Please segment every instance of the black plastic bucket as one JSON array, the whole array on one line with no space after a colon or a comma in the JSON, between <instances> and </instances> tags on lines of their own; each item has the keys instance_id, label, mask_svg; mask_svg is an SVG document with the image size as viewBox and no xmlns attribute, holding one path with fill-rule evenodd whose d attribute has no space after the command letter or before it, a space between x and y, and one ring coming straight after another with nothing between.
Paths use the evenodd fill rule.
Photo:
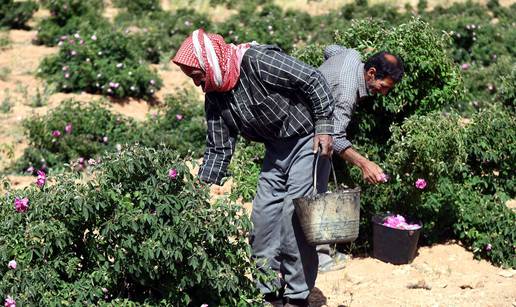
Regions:
<instances>
[{"instance_id":1,"label":"black plastic bucket","mask_svg":"<svg viewBox=\"0 0 516 307\"><path fill-rule=\"evenodd\" d=\"M407 264L412 262L416 254L418 241L421 229L413 230L406 230L391 228L383 225L384 219L389 216L394 215L390 213L374 215L372 219L373 225L373 257L382 261L394 264ZM418 224L422 226L421 222L410 218L406 218L407 223Z\"/></svg>"}]
</instances>

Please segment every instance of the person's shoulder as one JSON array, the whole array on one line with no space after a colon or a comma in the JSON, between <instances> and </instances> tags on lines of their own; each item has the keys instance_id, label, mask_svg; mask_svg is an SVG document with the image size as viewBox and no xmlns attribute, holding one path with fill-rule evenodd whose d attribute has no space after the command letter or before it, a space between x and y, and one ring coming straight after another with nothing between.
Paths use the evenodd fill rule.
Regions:
<instances>
[{"instance_id":1,"label":"person's shoulder","mask_svg":"<svg viewBox=\"0 0 516 307\"><path fill-rule=\"evenodd\" d=\"M270 55L276 53L284 53L284 51L279 47L275 45L265 45L259 44L261 45L255 44L257 45L251 45L251 46L246 53L250 56L260 57L261 56Z\"/></svg>"},{"instance_id":2,"label":"person's shoulder","mask_svg":"<svg viewBox=\"0 0 516 307\"><path fill-rule=\"evenodd\" d=\"M324 50L324 56L325 60L328 60L329 58L337 56L341 58L347 58L356 59L360 60L360 54L357 50L349 48L346 48L340 45L334 44L332 45L328 45Z\"/></svg>"}]
</instances>

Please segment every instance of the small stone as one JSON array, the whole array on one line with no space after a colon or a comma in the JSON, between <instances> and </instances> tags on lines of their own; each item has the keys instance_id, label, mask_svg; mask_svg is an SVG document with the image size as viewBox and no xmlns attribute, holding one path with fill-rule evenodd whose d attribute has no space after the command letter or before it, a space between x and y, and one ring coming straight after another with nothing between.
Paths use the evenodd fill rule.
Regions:
<instances>
[{"instance_id":1,"label":"small stone","mask_svg":"<svg viewBox=\"0 0 516 307\"><path fill-rule=\"evenodd\" d=\"M498 276L499 275L506 278L511 278L516 274L516 270L512 269L510 270L503 270L499 272L498 271Z\"/></svg>"}]
</instances>

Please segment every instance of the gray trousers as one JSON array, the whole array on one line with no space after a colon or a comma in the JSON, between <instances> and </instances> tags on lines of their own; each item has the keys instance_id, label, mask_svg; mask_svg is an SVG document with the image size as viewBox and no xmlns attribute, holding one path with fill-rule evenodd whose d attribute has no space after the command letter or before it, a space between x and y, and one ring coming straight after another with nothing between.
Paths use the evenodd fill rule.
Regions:
<instances>
[{"instance_id":1,"label":"gray trousers","mask_svg":"<svg viewBox=\"0 0 516 307\"><path fill-rule=\"evenodd\" d=\"M264 271L269 267L278 273L278 278L270 283L257 282L259 288L262 293L269 293L283 287L285 291L284 296L294 299L304 299L308 297L310 290L314 287L317 274L318 260L315 248L307 243L294 210L292 199L313 193L313 179L314 155L312 151L313 135L309 135L298 138L284 139L265 143L266 151L264 161L258 184L257 194L253 202L253 208L251 218L253 225L250 240L253 257Z\"/></svg>"}]
</instances>

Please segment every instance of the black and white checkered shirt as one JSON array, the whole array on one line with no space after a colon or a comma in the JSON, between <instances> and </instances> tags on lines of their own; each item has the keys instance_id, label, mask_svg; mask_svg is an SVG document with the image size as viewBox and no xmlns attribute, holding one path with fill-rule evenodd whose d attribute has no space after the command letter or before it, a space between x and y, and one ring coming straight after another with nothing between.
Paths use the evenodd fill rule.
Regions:
<instances>
[{"instance_id":1,"label":"black and white checkered shirt","mask_svg":"<svg viewBox=\"0 0 516 307\"><path fill-rule=\"evenodd\" d=\"M361 61L359 52L353 49L347 49L338 45L331 45L326 47L324 52L325 62L318 68L327 80L335 100L335 109L333 114L333 118L335 129L333 136L334 142L333 147L335 152L339 153L353 145L347 138L346 130L350 121L358 100L368 96L364 75L364 65Z\"/></svg>"},{"instance_id":2,"label":"black and white checkered shirt","mask_svg":"<svg viewBox=\"0 0 516 307\"><path fill-rule=\"evenodd\" d=\"M208 125L206 150L204 156L204 160L199 171L200 179L207 182L218 183L226 176L226 171L234 151L238 133L252 141L263 142L297 136L302 136L313 133L315 128L315 134L332 134L334 129L331 117L333 110L333 98L327 83L321 73L314 68L287 55L275 46L260 45L251 47L244 55L242 61L239 80L236 85L231 91L222 93L209 93L205 95L205 109Z\"/></svg>"}]
</instances>

